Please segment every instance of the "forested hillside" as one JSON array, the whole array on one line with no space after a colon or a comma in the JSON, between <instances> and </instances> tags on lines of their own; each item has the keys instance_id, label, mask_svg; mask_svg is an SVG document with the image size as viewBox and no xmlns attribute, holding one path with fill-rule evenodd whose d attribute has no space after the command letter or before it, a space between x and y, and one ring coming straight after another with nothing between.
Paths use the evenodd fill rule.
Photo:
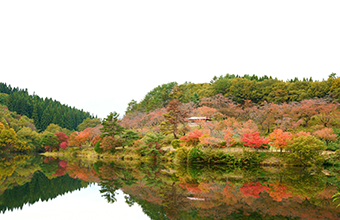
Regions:
<instances>
[{"instance_id":1,"label":"forested hillside","mask_svg":"<svg viewBox=\"0 0 340 220\"><path fill-rule=\"evenodd\" d=\"M70 130L76 130L77 126L86 118L93 118L89 112L85 112L66 105L59 102L50 98L42 98L34 94L30 95L26 89L13 88L5 83L0 83L0 104L6 105L10 111L15 112L20 115L24 115L31 119L33 119L35 127L40 131L44 131L51 123L58 125L63 128L66 128Z\"/></svg>"},{"instance_id":2,"label":"forested hillside","mask_svg":"<svg viewBox=\"0 0 340 220\"><path fill-rule=\"evenodd\" d=\"M139 102L132 100L129 104L127 108L126 114L137 111L148 113L156 109L166 107L170 101L176 99L183 103L192 102L196 104L204 97L212 97L218 94L221 94L226 97L239 104L244 104L245 100L250 100L253 104L258 104L265 102L280 104L314 98L322 98L330 100L340 100L340 92L339 88L340 82L340 78L337 78L335 73L325 76L326 79L321 81L315 81L311 78L308 79L304 78L300 80L297 78L285 81L266 76L261 77L246 75L242 76L226 74L225 76L215 77L208 83L202 83L198 84L187 82L178 86L177 82L172 82L158 86L146 94L145 98Z\"/></svg>"}]
</instances>

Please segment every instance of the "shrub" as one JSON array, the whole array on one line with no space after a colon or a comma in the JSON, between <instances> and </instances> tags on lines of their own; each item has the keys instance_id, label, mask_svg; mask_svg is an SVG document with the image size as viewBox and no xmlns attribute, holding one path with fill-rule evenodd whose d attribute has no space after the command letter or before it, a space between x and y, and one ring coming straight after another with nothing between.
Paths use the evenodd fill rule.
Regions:
<instances>
[{"instance_id":1,"label":"shrub","mask_svg":"<svg viewBox=\"0 0 340 220\"><path fill-rule=\"evenodd\" d=\"M302 136L293 138L292 142L289 146L291 153L287 154L287 157L288 161L296 162L300 162L303 166L320 163L323 159L322 153L325 148L323 142L313 136L309 135L307 136Z\"/></svg>"},{"instance_id":2,"label":"shrub","mask_svg":"<svg viewBox=\"0 0 340 220\"><path fill-rule=\"evenodd\" d=\"M187 148L183 147L184 148L180 148L176 151L175 160L179 163L186 163L187 161L188 154L189 150Z\"/></svg>"},{"instance_id":3,"label":"shrub","mask_svg":"<svg viewBox=\"0 0 340 220\"><path fill-rule=\"evenodd\" d=\"M199 163L203 161L204 160L203 157L203 152L197 148L193 147L195 148L191 148L189 152L188 151L187 161L189 164L192 163Z\"/></svg>"},{"instance_id":4,"label":"shrub","mask_svg":"<svg viewBox=\"0 0 340 220\"><path fill-rule=\"evenodd\" d=\"M258 152L251 152L244 149L243 148L243 153L241 159L242 164L244 165L248 165L257 164L261 161L260 156Z\"/></svg>"},{"instance_id":5,"label":"shrub","mask_svg":"<svg viewBox=\"0 0 340 220\"><path fill-rule=\"evenodd\" d=\"M101 141L97 141L95 145L94 149L96 153L100 154L104 151L102 150L104 149L100 148L101 144Z\"/></svg>"},{"instance_id":6,"label":"shrub","mask_svg":"<svg viewBox=\"0 0 340 220\"><path fill-rule=\"evenodd\" d=\"M180 140L179 139L175 139L171 141L171 143L172 147L176 149L180 148Z\"/></svg>"},{"instance_id":7,"label":"shrub","mask_svg":"<svg viewBox=\"0 0 340 220\"><path fill-rule=\"evenodd\" d=\"M174 135L172 134L168 134L170 135L166 135L164 139L162 141L163 146L164 145L168 145L172 144L172 142L174 139ZM175 140L177 140L176 138Z\"/></svg>"},{"instance_id":8,"label":"shrub","mask_svg":"<svg viewBox=\"0 0 340 220\"><path fill-rule=\"evenodd\" d=\"M335 151L339 149L340 149L340 145L336 143L332 142L333 143L329 143L329 144L326 149L326 150Z\"/></svg>"},{"instance_id":9,"label":"shrub","mask_svg":"<svg viewBox=\"0 0 340 220\"><path fill-rule=\"evenodd\" d=\"M227 154L220 150L218 149L208 148L203 151L204 155L203 156L204 160L206 163L219 164L235 164L236 160L236 159L233 155Z\"/></svg>"}]
</instances>

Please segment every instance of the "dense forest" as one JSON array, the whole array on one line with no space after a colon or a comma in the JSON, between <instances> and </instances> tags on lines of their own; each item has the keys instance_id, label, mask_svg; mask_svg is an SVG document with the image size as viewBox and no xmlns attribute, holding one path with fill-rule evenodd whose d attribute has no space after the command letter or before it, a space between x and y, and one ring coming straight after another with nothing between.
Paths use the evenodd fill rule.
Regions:
<instances>
[{"instance_id":1,"label":"dense forest","mask_svg":"<svg viewBox=\"0 0 340 220\"><path fill-rule=\"evenodd\" d=\"M139 102L132 100L127 107L126 114L136 111L139 111L148 113L158 108L166 107L170 101L176 99L183 103L191 102L198 104L201 99L205 97L212 97L216 95L221 94L226 97L239 104L244 104L245 100L250 100L252 103L259 104L263 103L264 101L278 104L304 100L314 98L322 98L336 100L340 100L340 92L339 88L340 82L340 78L337 78L335 73L331 73L326 80L318 81L314 81L312 78L299 80L297 77L293 79L285 81L266 76L261 77L248 75L240 76L232 74L226 74L225 76L215 77L208 83L196 83L186 82L180 85L176 82L172 82L158 86L146 94L143 100Z\"/></svg>"},{"instance_id":2,"label":"dense forest","mask_svg":"<svg viewBox=\"0 0 340 220\"><path fill-rule=\"evenodd\" d=\"M60 144L66 140L73 132L76 135L79 129L83 130L89 126L100 124L100 119L94 117L87 112L70 107L50 98L42 98L35 94L30 95L26 89L13 88L5 83L0 83L0 153L9 151L16 152L30 152L34 151L39 152L46 150L43 147L47 144L50 148L58 149ZM52 137L52 142L48 139Z\"/></svg>"},{"instance_id":3,"label":"dense forest","mask_svg":"<svg viewBox=\"0 0 340 220\"><path fill-rule=\"evenodd\" d=\"M46 129L48 125L52 123L58 125L63 128L66 128L70 130L76 130L78 125L86 118L94 118L89 112L85 112L63 104L57 101L50 98L42 98L35 94L29 95L27 89L12 88L11 85L7 85L6 83L0 83L0 104L7 106L10 111L15 112L19 115L24 115L29 118L34 120L34 125L38 131L42 131Z\"/></svg>"}]
</instances>

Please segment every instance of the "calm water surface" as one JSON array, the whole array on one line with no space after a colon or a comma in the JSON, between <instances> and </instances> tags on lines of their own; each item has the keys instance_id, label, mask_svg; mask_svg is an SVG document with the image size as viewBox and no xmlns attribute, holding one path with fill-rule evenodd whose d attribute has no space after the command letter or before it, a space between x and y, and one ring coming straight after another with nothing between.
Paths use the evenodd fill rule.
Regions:
<instances>
[{"instance_id":1,"label":"calm water surface","mask_svg":"<svg viewBox=\"0 0 340 220\"><path fill-rule=\"evenodd\" d=\"M332 196L338 191L340 181L337 168L325 168L318 170L286 169L269 167L259 168L250 168L211 166L201 167L166 164L143 164L132 161L106 162L101 161L69 160L18 155L2 158L0 162L0 219L96 219L100 218L117 219L340 219L340 210L332 200Z\"/></svg>"}]
</instances>

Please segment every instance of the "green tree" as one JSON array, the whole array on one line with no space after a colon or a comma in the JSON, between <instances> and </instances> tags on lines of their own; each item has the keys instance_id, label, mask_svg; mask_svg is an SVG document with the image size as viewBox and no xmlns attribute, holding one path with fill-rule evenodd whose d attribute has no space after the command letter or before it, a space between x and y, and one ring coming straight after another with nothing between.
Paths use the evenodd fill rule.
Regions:
<instances>
[{"instance_id":1,"label":"green tree","mask_svg":"<svg viewBox=\"0 0 340 220\"><path fill-rule=\"evenodd\" d=\"M143 156L151 156L155 161L161 154L162 156L163 151L161 149L161 140L165 138L164 136L158 133L154 133L156 134L147 134L145 139L144 141L145 145L142 145L140 151Z\"/></svg>"},{"instance_id":2,"label":"green tree","mask_svg":"<svg viewBox=\"0 0 340 220\"><path fill-rule=\"evenodd\" d=\"M41 138L39 134L35 131L28 127L23 127L22 129L17 132L18 139L27 143L27 145L31 147L34 151L39 151L41 148Z\"/></svg>"},{"instance_id":3,"label":"green tree","mask_svg":"<svg viewBox=\"0 0 340 220\"><path fill-rule=\"evenodd\" d=\"M33 105L32 119L34 120L34 123L37 129L39 130L41 129L39 117L38 106L36 103Z\"/></svg>"},{"instance_id":4,"label":"green tree","mask_svg":"<svg viewBox=\"0 0 340 220\"><path fill-rule=\"evenodd\" d=\"M139 134L131 130L126 130L122 135L122 139L124 139L123 145L123 149L126 146L131 146L135 140L136 140L140 139Z\"/></svg>"},{"instance_id":5,"label":"green tree","mask_svg":"<svg viewBox=\"0 0 340 220\"><path fill-rule=\"evenodd\" d=\"M180 109L180 105L181 103L177 100L172 100L169 104L167 108L167 113L163 114L165 121L162 122L160 128L163 133L163 134L167 135L168 134L173 134L175 139L178 139L177 135L179 131L178 127L179 127L180 123L184 125L186 123L186 119L188 116L188 112Z\"/></svg>"},{"instance_id":6,"label":"green tree","mask_svg":"<svg viewBox=\"0 0 340 220\"><path fill-rule=\"evenodd\" d=\"M58 148L59 144L59 140L56 135L55 135L51 133L47 133L41 140L41 144L45 146L46 148L47 146L50 152L53 148Z\"/></svg>"},{"instance_id":7,"label":"green tree","mask_svg":"<svg viewBox=\"0 0 340 220\"><path fill-rule=\"evenodd\" d=\"M43 133L45 135L47 133L55 133L62 132L69 136L72 132L69 130L65 128L63 128L56 124L50 123L52 124L49 124Z\"/></svg>"},{"instance_id":8,"label":"green tree","mask_svg":"<svg viewBox=\"0 0 340 220\"><path fill-rule=\"evenodd\" d=\"M46 108L43 113L40 121L40 128L43 130L45 130L47 127L52 121L52 120L49 109L47 108Z\"/></svg>"},{"instance_id":9,"label":"green tree","mask_svg":"<svg viewBox=\"0 0 340 220\"><path fill-rule=\"evenodd\" d=\"M200 100L198 94L195 92L193 96L191 98L192 103L193 102L196 107L199 107Z\"/></svg>"},{"instance_id":10,"label":"green tree","mask_svg":"<svg viewBox=\"0 0 340 220\"><path fill-rule=\"evenodd\" d=\"M0 93L0 104L6 104L6 101L9 95L5 93Z\"/></svg>"},{"instance_id":11,"label":"green tree","mask_svg":"<svg viewBox=\"0 0 340 220\"><path fill-rule=\"evenodd\" d=\"M4 125L1 122L0 125L0 150L6 150L8 149L16 143L17 139L17 135L13 128L6 129Z\"/></svg>"},{"instance_id":12,"label":"green tree","mask_svg":"<svg viewBox=\"0 0 340 220\"><path fill-rule=\"evenodd\" d=\"M309 136L302 136L293 138L290 144L288 145L291 152L287 154L287 157L288 161L294 162L298 162L305 167L305 166L313 164L319 164L324 159L322 155L323 150L325 150L325 146L324 143L315 137L311 135L307 135Z\"/></svg>"},{"instance_id":13,"label":"green tree","mask_svg":"<svg viewBox=\"0 0 340 220\"><path fill-rule=\"evenodd\" d=\"M128 106L125 112L125 116L126 115L135 111L136 109L137 111L137 100L136 102L133 98L128 104Z\"/></svg>"},{"instance_id":14,"label":"green tree","mask_svg":"<svg viewBox=\"0 0 340 220\"><path fill-rule=\"evenodd\" d=\"M119 114L116 112L111 112L102 122L103 127L99 130L101 130L103 134L102 133L101 137L105 137L109 136L114 137L115 135L119 135L120 136L124 131L124 127L118 124L118 120Z\"/></svg>"},{"instance_id":15,"label":"green tree","mask_svg":"<svg viewBox=\"0 0 340 220\"><path fill-rule=\"evenodd\" d=\"M101 123L100 119L96 118L90 119L92 118L85 118L87 119L83 120L83 122L78 125L77 128L78 131L82 131L86 129L87 128L91 128L97 126L98 124L102 124Z\"/></svg>"}]
</instances>

